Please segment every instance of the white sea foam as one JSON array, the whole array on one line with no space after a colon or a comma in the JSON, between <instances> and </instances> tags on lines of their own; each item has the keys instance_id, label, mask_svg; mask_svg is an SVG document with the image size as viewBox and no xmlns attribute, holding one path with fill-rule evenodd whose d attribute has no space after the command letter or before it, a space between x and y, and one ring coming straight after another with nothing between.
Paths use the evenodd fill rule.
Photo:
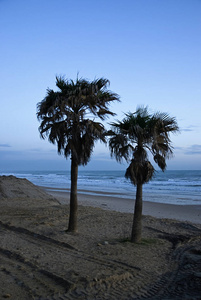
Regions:
<instances>
[{"instance_id":1,"label":"white sea foam","mask_svg":"<svg viewBox=\"0 0 201 300\"><path fill-rule=\"evenodd\" d=\"M157 172L151 181L143 186L143 199L147 201L159 202L175 204L201 204L201 171L168 171L164 172ZM106 196L112 193L115 196L122 198L128 198L133 199L135 196L135 188L124 176L125 171L80 171L78 179L78 189L84 190L88 193L98 194L98 192L104 192ZM70 189L70 172L56 171L37 171L39 172L23 171L25 172L1 173L0 175L13 175L20 178L25 178L37 185L61 189Z\"/></svg>"}]
</instances>

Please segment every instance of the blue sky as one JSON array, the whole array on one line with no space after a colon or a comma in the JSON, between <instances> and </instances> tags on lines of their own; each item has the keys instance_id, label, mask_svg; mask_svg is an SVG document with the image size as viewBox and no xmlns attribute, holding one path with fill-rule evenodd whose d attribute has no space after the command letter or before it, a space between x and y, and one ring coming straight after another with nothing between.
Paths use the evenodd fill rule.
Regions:
<instances>
[{"instance_id":1,"label":"blue sky","mask_svg":"<svg viewBox=\"0 0 201 300\"><path fill-rule=\"evenodd\" d=\"M76 79L78 71L80 76L91 80L95 78L104 77L110 80L110 89L120 95L122 103L115 103L110 108L118 115L107 122L123 118L125 112L134 112L138 105L148 105L151 111L160 111L168 113L176 118L180 128L180 134L171 137L174 148L174 158L168 161L168 169L201 169L201 34L201 0L195 0L105 0L101 1L87 0L17 0L0 0L0 99L1 103L0 116L0 171L50 169L65 169L69 167L69 163L64 158L57 155L57 148L46 140L41 140L38 131L39 122L36 117L36 104L45 97L47 87L55 89L55 75L64 75L68 78ZM124 169L126 165L120 165L110 158L108 149L103 145L97 144L87 169Z\"/></svg>"}]
</instances>

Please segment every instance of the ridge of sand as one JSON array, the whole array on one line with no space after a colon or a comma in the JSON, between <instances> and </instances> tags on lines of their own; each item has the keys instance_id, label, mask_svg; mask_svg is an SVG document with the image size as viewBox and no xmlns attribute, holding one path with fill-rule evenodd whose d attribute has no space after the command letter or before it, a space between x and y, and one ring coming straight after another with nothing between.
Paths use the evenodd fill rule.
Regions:
<instances>
[{"instance_id":1,"label":"ridge of sand","mask_svg":"<svg viewBox=\"0 0 201 300\"><path fill-rule=\"evenodd\" d=\"M36 200L40 200L40 206L43 202L43 205L55 204L59 204L58 200L54 197L49 194L47 194L44 190L39 187L36 186L32 183L26 179L24 178L21 179L11 175L9 176L0 176L0 200L6 200L10 199L15 200L20 199L21 201L23 200L32 199L32 205L36 204Z\"/></svg>"}]
</instances>

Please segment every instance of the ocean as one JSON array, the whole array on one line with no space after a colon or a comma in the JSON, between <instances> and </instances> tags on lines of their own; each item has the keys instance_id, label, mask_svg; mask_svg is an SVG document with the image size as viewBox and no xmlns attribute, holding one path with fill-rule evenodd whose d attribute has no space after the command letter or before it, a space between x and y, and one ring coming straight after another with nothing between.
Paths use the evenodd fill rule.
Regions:
<instances>
[{"instance_id":1,"label":"ocean","mask_svg":"<svg viewBox=\"0 0 201 300\"><path fill-rule=\"evenodd\" d=\"M143 185L143 200L146 201L183 205L201 205L201 171L194 171L190 170L186 171L172 171L168 170L164 172L160 171L156 172L152 180L148 183ZM125 171L88 171L80 170L78 178L78 193L82 191L82 193L106 196L108 195L121 198L134 199L136 188L124 177ZM27 179L36 185L46 187L50 187L56 190L65 189L70 189L70 172L60 171L27 171L20 172L16 171L11 173L0 173L0 175L12 175L21 178L25 178Z\"/></svg>"}]
</instances>

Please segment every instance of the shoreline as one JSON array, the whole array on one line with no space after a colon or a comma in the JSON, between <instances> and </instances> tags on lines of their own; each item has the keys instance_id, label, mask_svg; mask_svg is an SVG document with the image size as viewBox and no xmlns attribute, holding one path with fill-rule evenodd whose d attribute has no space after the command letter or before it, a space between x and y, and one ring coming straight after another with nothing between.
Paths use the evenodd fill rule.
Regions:
<instances>
[{"instance_id":1,"label":"shoreline","mask_svg":"<svg viewBox=\"0 0 201 300\"><path fill-rule=\"evenodd\" d=\"M201 224L201 205L184 205L161 203L143 200L143 215L147 215L158 218L167 219L172 219L180 221L185 221L198 224ZM116 194L105 192L100 191L97 195L94 191L84 190L78 190L78 203L79 205L95 207L101 208L105 210L115 211L125 213L129 213L133 214L134 208L134 200L127 198L118 197ZM63 189L47 187L40 187L43 189L49 194L53 196L62 204L69 204L70 196L69 189ZM165 195L160 195L160 197L165 197Z\"/></svg>"}]
</instances>

